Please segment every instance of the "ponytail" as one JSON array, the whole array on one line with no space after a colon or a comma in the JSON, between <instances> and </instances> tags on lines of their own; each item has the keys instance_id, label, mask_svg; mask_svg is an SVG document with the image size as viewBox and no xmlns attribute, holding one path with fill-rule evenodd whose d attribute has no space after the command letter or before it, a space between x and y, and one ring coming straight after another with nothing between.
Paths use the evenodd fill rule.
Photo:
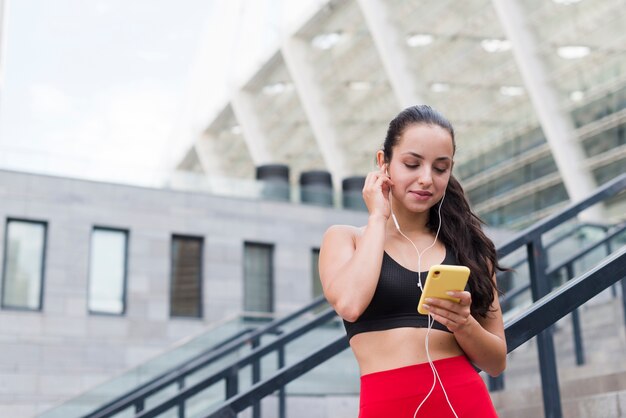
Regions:
<instances>
[{"instance_id":1,"label":"ponytail","mask_svg":"<svg viewBox=\"0 0 626 418\"><path fill-rule=\"evenodd\" d=\"M459 263L470 268L469 289L472 294L472 303L471 310L473 315L486 317L494 300L494 292L499 291L493 277L496 270L509 271L498 264L495 245L484 233L482 229L483 221L472 212L462 187L455 177L451 175L445 193L445 200L441 206L441 217L442 223L438 238L445 244L447 249L453 251ZM383 147L385 161L389 163L392 159L393 149L397 144L406 128L415 124L437 125L447 131L451 137L454 155L456 148L455 134L451 123L441 114L430 106L424 105L417 105L406 108L402 111L390 122ZM439 226L438 208L440 204L435 204L430 208L429 215L428 228L435 234Z\"/></svg>"},{"instance_id":2,"label":"ponytail","mask_svg":"<svg viewBox=\"0 0 626 418\"><path fill-rule=\"evenodd\" d=\"M485 317L489 311L494 299L494 289L499 292L493 278L496 269L505 270L498 264L496 250L494 244L484 233L482 229L483 222L471 209L461 185L455 177L451 174L445 194L445 200L441 207L441 217L442 223L438 238L445 244L447 249L453 251L459 263L470 268L469 290L472 295L471 315ZM428 227L434 234L438 227L439 219L437 211L439 205L435 204L430 209Z\"/></svg>"}]
</instances>

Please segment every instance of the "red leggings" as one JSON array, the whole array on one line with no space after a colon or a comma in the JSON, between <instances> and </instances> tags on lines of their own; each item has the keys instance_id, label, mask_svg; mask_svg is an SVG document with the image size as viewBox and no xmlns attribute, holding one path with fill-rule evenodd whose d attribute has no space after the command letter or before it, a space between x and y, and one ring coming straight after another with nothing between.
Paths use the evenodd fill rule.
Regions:
<instances>
[{"instance_id":1,"label":"red leggings","mask_svg":"<svg viewBox=\"0 0 626 418\"><path fill-rule=\"evenodd\" d=\"M431 389L434 375L428 362L415 365L363 375L361 379L360 411L359 418L413 418L415 411ZM497 415L486 387L483 381L465 356L460 356L434 361L434 364L442 382L451 404L459 418L491 418ZM417 413L416 418L455 418L450 408L440 385L437 381L434 390Z\"/></svg>"}]
</instances>

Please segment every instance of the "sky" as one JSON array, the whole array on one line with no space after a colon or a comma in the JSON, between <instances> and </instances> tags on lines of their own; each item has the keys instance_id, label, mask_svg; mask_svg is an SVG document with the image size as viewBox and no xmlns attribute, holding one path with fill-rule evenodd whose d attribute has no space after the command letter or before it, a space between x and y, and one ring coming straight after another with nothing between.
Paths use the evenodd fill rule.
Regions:
<instances>
[{"instance_id":1,"label":"sky","mask_svg":"<svg viewBox=\"0 0 626 418\"><path fill-rule=\"evenodd\" d=\"M6 169L121 183L156 186L162 182L170 168L224 105L230 92L245 81L259 64L274 51L286 32L314 8L322 4L322 0L118 0L4 0L4 15L1 46L0 125L0 169Z\"/></svg>"}]
</instances>

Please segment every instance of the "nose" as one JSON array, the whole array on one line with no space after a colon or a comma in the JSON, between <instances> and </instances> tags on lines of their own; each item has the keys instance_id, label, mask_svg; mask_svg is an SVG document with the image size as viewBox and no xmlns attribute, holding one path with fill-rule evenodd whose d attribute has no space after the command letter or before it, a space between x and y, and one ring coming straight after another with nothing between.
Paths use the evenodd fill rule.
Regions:
<instances>
[{"instance_id":1,"label":"nose","mask_svg":"<svg viewBox=\"0 0 626 418\"><path fill-rule=\"evenodd\" d=\"M432 167L426 164L422 165L422 170L419 177L418 182L422 188L427 188L431 186L432 184Z\"/></svg>"}]
</instances>

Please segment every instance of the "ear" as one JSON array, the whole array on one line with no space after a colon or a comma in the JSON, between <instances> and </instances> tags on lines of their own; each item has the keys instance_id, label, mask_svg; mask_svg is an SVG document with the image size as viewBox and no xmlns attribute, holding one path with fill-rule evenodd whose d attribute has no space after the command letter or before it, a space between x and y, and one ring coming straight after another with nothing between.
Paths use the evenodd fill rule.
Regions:
<instances>
[{"instance_id":1,"label":"ear","mask_svg":"<svg viewBox=\"0 0 626 418\"><path fill-rule=\"evenodd\" d=\"M388 167L387 168L387 163L385 162L384 153L382 150L378 150L376 155L377 163L379 169L383 169L384 167L385 171Z\"/></svg>"}]
</instances>

